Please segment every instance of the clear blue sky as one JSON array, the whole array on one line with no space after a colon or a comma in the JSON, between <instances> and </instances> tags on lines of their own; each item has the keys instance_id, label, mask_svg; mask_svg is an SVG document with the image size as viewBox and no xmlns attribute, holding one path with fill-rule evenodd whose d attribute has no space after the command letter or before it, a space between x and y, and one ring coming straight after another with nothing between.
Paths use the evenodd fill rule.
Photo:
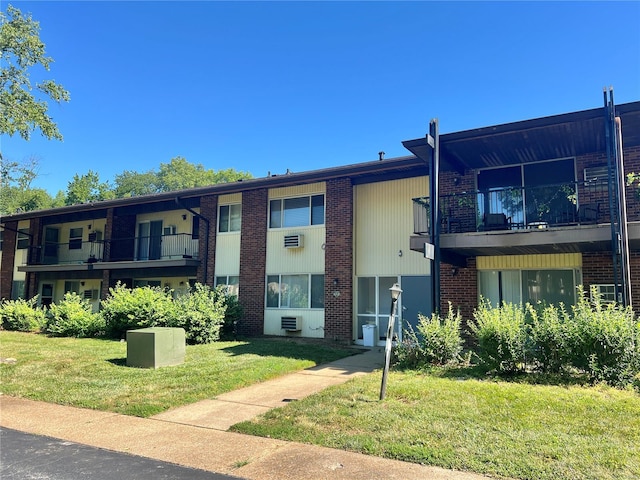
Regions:
<instances>
[{"instance_id":1,"label":"clear blue sky","mask_svg":"<svg viewBox=\"0 0 640 480\"><path fill-rule=\"evenodd\" d=\"M443 133L603 106L602 87L613 85L616 104L640 100L640 2L273 2L74 2L1 0L3 11L9 2L41 22L41 36L54 60L49 76L70 90L71 102L61 105L53 104L50 111L65 138L63 142L45 140L37 131L28 143L18 137L2 137L2 152L6 159L20 161L33 157L40 159L40 176L33 185L54 193L65 188L74 175L97 171L104 182L125 170L148 171L178 155L212 169L234 168L261 177L271 173L295 172L375 160L382 149L387 158L409 154L400 141L424 136L430 119L437 117Z\"/></svg>"}]
</instances>

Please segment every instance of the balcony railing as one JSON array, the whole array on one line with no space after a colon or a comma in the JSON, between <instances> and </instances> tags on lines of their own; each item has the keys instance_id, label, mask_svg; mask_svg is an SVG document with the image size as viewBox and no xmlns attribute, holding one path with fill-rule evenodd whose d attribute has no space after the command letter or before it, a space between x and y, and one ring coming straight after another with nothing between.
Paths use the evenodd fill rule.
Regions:
<instances>
[{"instance_id":1,"label":"balcony railing","mask_svg":"<svg viewBox=\"0 0 640 480\"><path fill-rule=\"evenodd\" d=\"M440 197L440 233L462 233L484 231L556 227L574 225L605 223L610 221L608 191L606 182L597 182L577 182L531 187L517 187L499 188L483 191L464 192ZM428 235L430 231L430 197L413 198L414 234Z\"/></svg>"},{"instance_id":2,"label":"balcony railing","mask_svg":"<svg viewBox=\"0 0 640 480\"><path fill-rule=\"evenodd\" d=\"M28 263L34 265L45 265L125 261L135 261L166 260L182 258L198 258L198 240L192 238L192 234L170 234L172 235L148 236L141 236L89 242L85 241L78 241L67 243L46 243L41 246L31 247Z\"/></svg>"}]
</instances>

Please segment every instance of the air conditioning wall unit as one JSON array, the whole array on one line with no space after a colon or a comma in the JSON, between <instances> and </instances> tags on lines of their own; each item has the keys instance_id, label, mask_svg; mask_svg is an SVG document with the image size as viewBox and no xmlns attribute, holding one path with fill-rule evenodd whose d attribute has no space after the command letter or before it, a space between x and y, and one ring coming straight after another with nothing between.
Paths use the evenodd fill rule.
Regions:
<instances>
[{"instance_id":1,"label":"air conditioning wall unit","mask_svg":"<svg viewBox=\"0 0 640 480\"><path fill-rule=\"evenodd\" d=\"M281 316L281 328L289 332L294 332L302 330L302 317L298 316Z\"/></svg>"},{"instance_id":2,"label":"air conditioning wall unit","mask_svg":"<svg viewBox=\"0 0 640 480\"><path fill-rule=\"evenodd\" d=\"M85 290L84 290L82 295L83 299L88 300L97 300L99 297L99 291L96 289L87 289Z\"/></svg>"},{"instance_id":3,"label":"air conditioning wall unit","mask_svg":"<svg viewBox=\"0 0 640 480\"><path fill-rule=\"evenodd\" d=\"M304 234L293 234L289 235L284 235L284 248L302 248L304 243Z\"/></svg>"}]
</instances>

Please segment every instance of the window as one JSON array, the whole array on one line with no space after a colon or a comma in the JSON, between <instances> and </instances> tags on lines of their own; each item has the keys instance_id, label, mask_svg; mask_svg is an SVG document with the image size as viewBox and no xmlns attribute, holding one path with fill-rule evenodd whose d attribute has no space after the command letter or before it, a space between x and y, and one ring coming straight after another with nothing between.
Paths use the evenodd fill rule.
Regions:
<instances>
[{"instance_id":1,"label":"window","mask_svg":"<svg viewBox=\"0 0 640 480\"><path fill-rule=\"evenodd\" d=\"M80 282L78 281L65 281L65 285L64 289L65 293L69 292L73 292L79 294L80 292Z\"/></svg>"},{"instance_id":2,"label":"window","mask_svg":"<svg viewBox=\"0 0 640 480\"><path fill-rule=\"evenodd\" d=\"M616 303L615 284L595 284L597 285L592 285L592 289L590 289L590 295L592 300L595 300L594 295L593 289L595 289L595 294L599 296L601 303ZM618 294L617 303L622 303L622 292L621 287L622 286L618 285Z\"/></svg>"},{"instance_id":3,"label":"window","mask_svg":"<svg viewBox=\"0 0 640 480\"><path fill-rule=\"evenodd\" d=\"M133 283L133 288L152 287L161 287L161 281L159 280L134 280Z\"/></svg>"},{"instance_id":4,"label":"window","mask_svg":"<svg viewBox=\"0 0 640 480\"><path fill-rule=\"evenodd\" d=\"M163 228L163 235L165 236L172 235L176 235L177 233L177 229L176 225L169 225L164 227Z\"/></svg>"},{"instance_id":5,"label":"window","mask_svg":"<svg viewBox=\"0 0 640 480\"><path fill-rule=\"evenodd\" d=\"M318 195L282 199L270 200L269 228L295 227L324 224L324 194Z\"/></svg>"},{"instance_id":6,"label":"window","mask_svg":"<svg viewBox=\"0 0 640 480\"><path fill-rule=\"evenodd\" d=\"M479 294L494 306L499 306L504 302L518 304L530 303L534 304L541 303L558 305L562 302L566 306L575 304L576 277L580 274L573 270L559 270L494 270L479 271Z\"/></svg>"},{"instance_id":7,"label":"window","mask_svg":"<svg viewBox=\"0 0 640 480\"><path fill-rule=\"evenodd\" d=\"M219 213L218 232L235 232L240 231L241 225L241 216L242 212L241 208L241 204L235 204L231 205L221 205L219 208Z\"/></svg>"},{"instance_id":8,"label":"window","mask_svg":"<svg viewBox=\"0 0 640 480\"><path fill-rule=\"evenodd\" d=\"M11 298L12 300L16 300L20 298L24 298L25 292L25 281L13 281L12 286L11 294Z\"/></svg>"},{"instance_id":9,"label":"window","mask_svg":"<svg viewBox=\"0 0 640 480\"><path fill-rule=\"evenodd\" d=\"M229 276L216 276L216 280L215 285L218 286L222 285L226 286L226 295L233 295L238 296L239 290L239 276L227 275Z\"/></svg>"},{"instance_id":10,"label":"window","mask_svg":"<svg viewBox=\"0 0 640 480\"><path fill-rule=\"evenodd\" d=\"M82 248L82 242L83 228L71 228L69 238L69 250L80 249Z\"/></svg>"},{"instance_id":11,"label":"window","mask_svg":"<svg viewBox=\"0 0 640 480\"><path fill-rule=\"evenodd\" d=\"M16 245L17 249L25 249L29 248L30 239L29 234L29 230L27 229L18 229L17 239L17 243Z\"/></svg>"},{"instance_id":12,"label":"window","mask_svg":"<svg viewBox=\"0 0 640 480\"><path fill-rule=\"evenodd\" d=\"M267 308L324 308L324 275L296 274L298 275L269 275L267 278Z\"/></svg>"}]
</instances>

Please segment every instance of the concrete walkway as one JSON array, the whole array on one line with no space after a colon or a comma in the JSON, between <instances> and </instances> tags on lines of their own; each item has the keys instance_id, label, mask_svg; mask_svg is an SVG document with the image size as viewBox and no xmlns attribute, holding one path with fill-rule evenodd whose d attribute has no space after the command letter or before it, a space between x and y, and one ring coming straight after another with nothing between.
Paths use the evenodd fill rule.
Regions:
<instances>
[{"instance_id":1,"label":"concrete walkway","mask_svg":"<svg viewBox=\"0 0 640 480\"><path fill-rule=\"evenodd\" d=\"M352 480L399 479L452 480L477 480L489 478L480 475L435 468L316 446L239 434L226 431L230 426L296 399L300 399L333 385L342 383L356 376L368 374L381 368L384 360L382 348L375 348L366 352L219 396L213 399L174 409L148 419L32 401L0 395L0 425L14 430L57 438L81 444L168 462L193 468L230 475L247 479L268 480L348 479Z\"/></svg>"}]
</instances>

